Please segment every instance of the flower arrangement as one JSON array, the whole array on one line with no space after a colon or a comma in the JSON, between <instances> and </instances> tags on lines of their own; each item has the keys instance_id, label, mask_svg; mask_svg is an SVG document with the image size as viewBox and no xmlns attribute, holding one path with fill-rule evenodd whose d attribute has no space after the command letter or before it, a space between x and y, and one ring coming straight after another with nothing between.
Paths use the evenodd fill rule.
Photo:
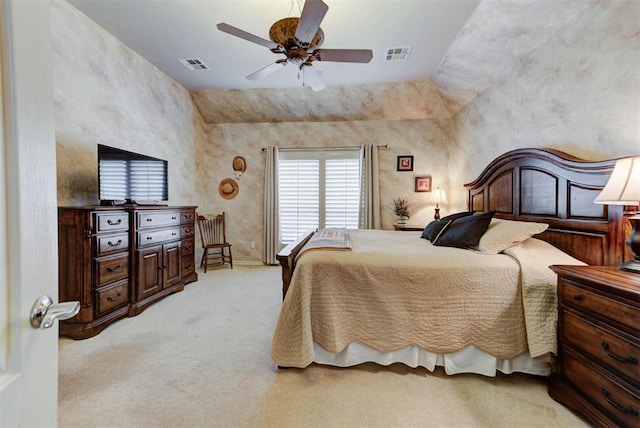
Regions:
<instances>
[{"instance_id":1,"label":"flower arrangement","mask_svg":"<svg viewBox=\"0 0 640 428\"><path fill-rule=\"evenodd\" d=\"M398 198L393 199L394 208L394 212L396 216L403 217L410 217L409 209L409 204L408 200L402 197L398 197Z\"/></svg>"}]
</instances>

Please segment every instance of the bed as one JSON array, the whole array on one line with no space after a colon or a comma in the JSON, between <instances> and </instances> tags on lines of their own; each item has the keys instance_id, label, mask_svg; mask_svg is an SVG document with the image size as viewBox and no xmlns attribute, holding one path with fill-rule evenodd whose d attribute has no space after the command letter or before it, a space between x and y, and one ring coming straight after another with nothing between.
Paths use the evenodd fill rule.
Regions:
<instances>
[{"instance_id":1,"label":"bed","mask_svg":"<svg viewBox=\"0 0 640 428\"><path fill-rule=\"evenodd\" d=\"M476 180L466 185L469 212L491 213L488 226L482 234L481 251L436 245L421 237L421 233L372 230L337 231L333 230L310 231L277 255L282 267L283 304L273 340L272 357L279 367L305 367L312 363L346 367L369 362L386 365L398 362L431 370L443 365L446 374L471 373L495 376L496 371L549 375L556 348L556 322L555 277L548 267L552 264L571 264L616 265L625 257L625 226L621 208L593 204L593 200L606 183L615 161L587 162L551 149L521 149L506 153L490 163ZM496 230L506 230L511 237L511 227L529 231L506 245L492 240ZM348 245L308 248L332 234L340 234L337 240L348 238Z\"/></svg>"}]
</instances>

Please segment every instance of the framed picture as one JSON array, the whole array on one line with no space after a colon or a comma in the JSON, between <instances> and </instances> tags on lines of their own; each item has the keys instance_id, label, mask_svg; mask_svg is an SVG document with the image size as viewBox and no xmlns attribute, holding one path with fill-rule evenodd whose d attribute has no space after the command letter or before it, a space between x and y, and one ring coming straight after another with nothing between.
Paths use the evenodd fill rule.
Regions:
<instances>
[{"instance_id":1,"label":"framed picture","mask_svg":"<svg viewBox=\"0 0 640 428\"><path fill-rule=\"evenodd\" d=\"M427 175L428 176L416 176L415 179L415 192L431 192L432 190L432 177Z\"/></svg>"},{"instance_id":2,"label":"framed picture","mask_svg":"<svg viewBox=\"0 0 640 428\"><path fill-rule=\"evenodd\" d=\"M413 171L413 155L405 155L401 156L397 156L397 171Z\"/></svg>"}]
</instances>

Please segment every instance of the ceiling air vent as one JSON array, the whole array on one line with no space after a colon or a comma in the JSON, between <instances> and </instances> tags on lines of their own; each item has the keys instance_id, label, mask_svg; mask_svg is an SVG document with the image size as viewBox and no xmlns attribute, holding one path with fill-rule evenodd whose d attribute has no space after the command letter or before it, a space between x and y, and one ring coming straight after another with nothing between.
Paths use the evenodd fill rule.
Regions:
<instances>
[{"instance_id":1,"label":"ceiling air vent","mask_svg":"<svg viewBox=\"0 0 640 428\"><path fill-rule=\"evenodd\" d=\"M386 59L388 61L406 61L411 53L411 46L407 47L389 48L387 52Z\"/></svg>"},{"instance_id":2,"label":"ceiling air vent","mask_svg":"<svg viewBox=\"0 0 640 428\"><path fill-rule=\"evenodd\" d=\"M210 68L199 59L178 59L179 62L185 67L191 71L206 70Z\"/></svg>"}]
</instances>

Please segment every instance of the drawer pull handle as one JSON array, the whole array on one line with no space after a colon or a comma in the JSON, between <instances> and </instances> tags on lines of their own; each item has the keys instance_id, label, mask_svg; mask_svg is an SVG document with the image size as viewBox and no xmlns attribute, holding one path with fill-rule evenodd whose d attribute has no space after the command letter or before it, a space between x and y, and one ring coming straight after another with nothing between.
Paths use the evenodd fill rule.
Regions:
<instances>
[{"instance_id":1,"label":"drawer pull handle","mask_svg":"<svg viewBox=\"0 0 640 428\"><path fill-rule=\"evenodd\" d=\"M605 341L601 342L601 346L606 354L613 359L617 361L622 363L626 363L637 364L638 362L637 358L636 357L631 355L626 357L621 357L617 355L610 350L609 344Z\"/></svg>"},{"instance_id":2,"label":"drawer pull handle","mask_svg":"<svg viewBox=\"0 0 640 428\"><path fill-rule=\"evenodd\" d=\"M115 244L113 242L109 241L107 242L108 246L112 247L116 247L121 245L122 243L122 239L118 240Z\"/></svg>"},{"instance_id":3,"label":"drawer pull handle","mask_svg":"<svg viewBox=\"0 0 640 428\"><path fill-rule=\"evenodd\" d=\"M173 236L176 236L176 233L174 232L170 234Z\"/></svg>"},{"instance_id":4,"label":"drawer pull handle","mask_svg":"<svg viewBox=\"0 0 640 428\"><path fill-rule=\"evenodd\" d=\"M638 416L638 410L632 406L624 407L621 405L617 403L612 399L608 390L606 387L602 387L602 389L601 390L607 401L614 407L621 412L627 414L627 413L631 414L635 416Z\"/></svg>"},{"instance_id":5,"label":"drawer pull handle","mask_svg":"<svg viewBox=\"0 0 640 428\"><path fill-rule=\"evenodd\" d=\"M119 292L114 296L107 296L107 300L111 302L113 302L117 300L121 297L121 293Z\"/></svg>"},{"instance_id":6,"label":"drawer pull handle","mask_svg":"<svg viewBox=\"0 0 640 428\"><path fill-rule=\"evenodd\" d=\"M185 228L185 234L187 234L191 233L191 229L189 228Z\"/></svg>"},{"instance_id":7,"label":"drawer pull handle","mask_svg":"<svg viewBox=\"0 0 640 428\"><path fill-rule=\"evenodd\" d=\"M121 265L123 264L120 264L115 267L107 267L107 271L112 272L112 273L115 272L121 271L123 266Z\"/></svg>"},{"instance_id":8,"label":"drawer pull handle","mask_svg":"<svg viewBox=\"0 0 640 428\"><path fill-rule=\"evenodd\" d=\"M117 222L114 222L110 219L108 219L107 222L109 225L114 226L120 225L122 223L122 219L118 219Z\"/></svg>"},{"instance_id":9,"label":"drawer pull handle","mask_svg":"<svg viewBox=\"0 0 640 428\"><path fill-rule=\"evenodd\" d=\"M147 218L146 221L148 222L152 222L152 218Z\"/></svg>"},{"instance_id":10,"label":"drawer pull handle","mask_svg":"<svg viewBox=\"0 0 640 428\"><path fill-rule=\"evenodd\" d=\"M576 301L583 299L581 295L574 294L573 296L572 294L572 299Z\"/></svg>"},{"instance_id":11,"label":"drawer pull handle","mask_svg":"<svg viewBox=\"0 0 640 428\"><path fill-rule=\"evenodd\" d=\"M146 238L147 240L151 240L154 238L150 236L147 236Z\"/></svg>"},{"instance_id":12,"label":"drawer pull handle","mask_svg":"<svg viewBox=\"0 0 640 428\"><path fill-rule=\"evenodd\" d=\"M172 220L176 220L178 218L174 216L171 217Z\"/></svg>"}]
</instances>

